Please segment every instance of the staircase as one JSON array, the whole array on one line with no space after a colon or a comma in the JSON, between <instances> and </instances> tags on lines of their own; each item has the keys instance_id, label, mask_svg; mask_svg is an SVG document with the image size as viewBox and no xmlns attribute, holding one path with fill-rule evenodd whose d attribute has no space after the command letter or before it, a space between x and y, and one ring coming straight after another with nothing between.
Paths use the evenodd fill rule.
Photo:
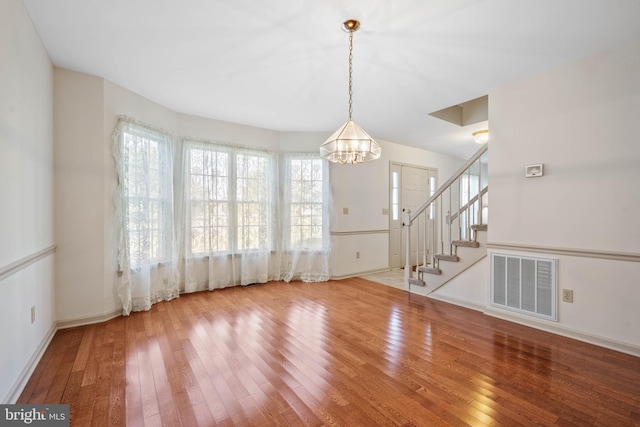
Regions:
<instances>
[{"instance_id":1,"label":"staircase","mask_svg":"<svg viewBox=\"0 0 640 427\"><path fill-rule=\"evenodd\" d=\"M403 225L405 236L405 290L425 295L434 291L442 286L486 256L486 238L488 210L488 190L486 169L489 145L485 144L415 212L403 209Z\"/></svg>"}]
</instances>

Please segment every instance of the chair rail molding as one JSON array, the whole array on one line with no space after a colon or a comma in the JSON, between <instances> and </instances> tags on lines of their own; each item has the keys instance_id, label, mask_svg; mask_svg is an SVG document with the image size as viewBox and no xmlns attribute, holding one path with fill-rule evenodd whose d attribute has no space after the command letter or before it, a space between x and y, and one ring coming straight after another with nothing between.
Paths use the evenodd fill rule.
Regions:
<instances>
[{"instance_id":1,"label":"chair rail molding","mask_svg":"<svg viewBox=\"0 0 640 427\"><path fill-rule=\"evenodd\" d=\"M533 245L490 242L486 245L488 249L495 249L516 251L541 253L589 258L605 259L632 262L640 262L640 253L619 252L609 251L603 251L586 249L568 248L549 247Z\"/></svg>"},{"instance_id":2,"label":"chair rail molding","mask_svg":"<svg viewBox=\"0 0 640 427\"><path fill-rule=\"evenodd\" d=\"M52 254L56 251L56 245L51 245L37 252L33 253L7 265L0 268L0 281L14 274L32 264Z\"/></svg>"},{"instance_id":3,"label":"chair rail molding","mask_svg":"<svg viewBox=\"0 0 640 427\"><path fill-rule=\"evenodd\" d=\"M344 236L355 235L378 234L388 234L390 230L386 229L380 229L376 230L365 230L343 231L331 231L330 234L332 236Z\"/></svg>"}]
</instances>

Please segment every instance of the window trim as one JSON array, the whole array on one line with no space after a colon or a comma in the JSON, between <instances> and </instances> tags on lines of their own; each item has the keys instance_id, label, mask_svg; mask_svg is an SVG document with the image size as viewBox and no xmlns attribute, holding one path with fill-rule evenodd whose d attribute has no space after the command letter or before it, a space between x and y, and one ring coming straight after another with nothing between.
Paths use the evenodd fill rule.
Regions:
<instances>
[{"instance_id":1,"label":"window trim","mask_svg":"<svg viewBox=\"0 0 640 427\"><path fill-rule=\"evenodd\" d=\"M165 264L171 260L171 253L174 244L173 205L174 192L173 187L173 149L171 136L162 132L132 123L128 124L120 133L121 165L124 176L118 177L121 179L124 222L123 230L127 245L128 262L133 270L139 270L143 264L156 265ZM149 194L141 196L137 194L132 196L129 192L131 180L130 170L131 166L129 153L131 148L127 146L127 136L145 141L146 149L145 156L150 157L150 143L156 143L158 154L158 194L156 198ZM129 225L130 211L131 207L130 203L136 199L150 206L152 202L158 204L158 213L157 228L153 228L158 232L160 242L154 247L148 243L146 258L137 259L131 257L132 242L131 237L132 231ZM168 171L162 168L162 164L170 164ZM147 211L146 218L154 216ZM155 256L150 255L157 250ZM147 181L151 178L146 176ZM147 157L147 162L151 161Z\"/></svg>"},{"instance_id":2,"label":"window trim","mask_svg":"<svg viewBox=\"0 0 640 427\"><path fill-rule=\"evenodd\" d=\"M329 222L330 188L328 174L328 165L326 160L322 159L319 155L304 153L289 153L284 156L284 168L285 172L289 172L289 176L284 176L284 196L282 204L284 223L289 225L282 230L283 242L283 252L288 253L328 253L330 249L330 231L328 226ZM322 244L318 247L308 247L296 246L292 244L292 229L291 206L295 203L291 201L292 178L291 173L292 167L291 162L294 160L304 160L319 161L321 164L322 177L320 181L322 188L322 201L312 203L321 206L322 215L321 234ZM302 202L297 204L306 204Z\"/></svg>"}]
</instances>

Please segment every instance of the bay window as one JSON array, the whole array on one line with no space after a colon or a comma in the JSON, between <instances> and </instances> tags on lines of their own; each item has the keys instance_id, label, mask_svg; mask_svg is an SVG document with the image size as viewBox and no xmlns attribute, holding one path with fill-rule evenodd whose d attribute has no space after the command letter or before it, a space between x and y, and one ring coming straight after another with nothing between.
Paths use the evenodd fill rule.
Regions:
<instances>
[{"instance_id":1,"label":"bay window","mask_svg":"<svg viewBox=\"0 0 640 427\"><path fill-rule=\"evenodd\" d=\"M174 298L181 292L190 292L279 280L325 281L329 279L329 186L328 163L316 154L279 154L199 140L183 139L179 157L174 156L174 139L170 134L127 119L121 119L114 132L113 152L117 167L119 190L115 216L120 277L119 291L126 313L147 309L155 302Z\"/></svg>"}]
</instances>

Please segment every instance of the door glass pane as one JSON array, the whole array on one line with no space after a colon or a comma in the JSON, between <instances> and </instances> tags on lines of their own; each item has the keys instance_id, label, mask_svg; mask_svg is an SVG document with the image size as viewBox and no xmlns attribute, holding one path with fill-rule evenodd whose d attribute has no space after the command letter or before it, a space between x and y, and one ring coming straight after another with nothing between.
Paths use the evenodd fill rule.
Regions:
<instances>
[{"instance_id":1,"label":"door glass pane","mask_svg":"<svg viewBox=\"0 0 640 427\"><path fill-rule=\"evenodd\" d=\"M393 172L392 175L392 220L399 220L399 172Z\"/></svg>"}]
</instances>

